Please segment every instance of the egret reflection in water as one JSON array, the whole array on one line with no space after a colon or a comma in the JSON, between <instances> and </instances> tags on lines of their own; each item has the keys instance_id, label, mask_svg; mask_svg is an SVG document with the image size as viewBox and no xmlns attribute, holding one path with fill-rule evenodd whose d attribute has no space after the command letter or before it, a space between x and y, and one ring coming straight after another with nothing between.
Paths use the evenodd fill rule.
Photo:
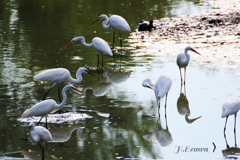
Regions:
<instances>
[{"instance_id":1,"label":"egret reflection in water","mask_svg":"<svg viewBox=\"0 0 240 160\"><path fill-rule=\"evenodd\" d=\"M155 131L151 133L144 134L143 137L146 140L154 142L155 141L159 142L160 145L164 147L169 146L172 142L173 141L172 136L169 130L167 122L167 118L165 115L165 120L166 126L165 124L165 129L164 129L162 124L161 123L160 116L157 120L156 127L155 126Z\"/></svg>"},{"instance_id":2,"label":"egret reflection in water","mask_svg":"<svg viewBox=\"0 0 240 160\"><path fill-rule=\"evenodd\" d=\"M89 133L83 132L85 128L86 127L81 127L77 129L77 135L80 140L86 140L89 136L89 135L95 131L96 130L93 130L90 132Z\"/></svg>"},{"instance_id":3,"label":"egret reflection in water","mask_svg":"<svg viewBox=\"0 0 240 160\"><path fill-rule=\"evenodd\" d=\"M95 85L85 87L82 89L85 94L86 94L87 90L91 90L93 91L93 95L97 97L103 96L107 94L110 90L112 86L113 85L117 85L123 83L130 77L131 73L131 72L112 71L111 71L103 70L102 72L102 76L105 79L99 82Z\"/></svg>"},{"instance_id":4,"label":"egret reflection in water","mask_svg":"<svg viewBox=\"0 0 240 160\"><path fill-rule=\"evenodd\" d=\"M187 98L185 94L184 93L180 93L180 95L177 101L177 108L178 112L180 115L184 115L185 117L186 122L190 124L194 122L196 120L202 117L200 116L196 118L191 119L189 118L190 114L190 112L189 103Z\"/></svg>"},{"instance_id":5,"label":"egret reflection in water","mask_svg":"<svg viewBox=\"0 0 240 160\"><path fill-rule=\"evenodd\" d=\"M55 124L51 126L53 127L49 129L49 130L52 135L52 142L60 142L62 143L68 141L70 139L73 132L74 131L80 128L81 126L82 128L82 124L63 125L64 124Z\"/></svg>"}]
</instances>

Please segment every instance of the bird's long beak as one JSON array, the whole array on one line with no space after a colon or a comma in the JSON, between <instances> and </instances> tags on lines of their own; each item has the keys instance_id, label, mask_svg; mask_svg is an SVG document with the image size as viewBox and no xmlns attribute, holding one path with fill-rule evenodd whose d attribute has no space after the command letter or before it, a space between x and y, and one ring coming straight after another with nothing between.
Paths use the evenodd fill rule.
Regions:
<instances>
[{"instance_id":1,"label":"bird's long beak","mask_svg":"<svg viewBox=\"0 0 240 160\"><path fill-rule=\"evenodd\" d=\"M147 84L146 87L151 88L149 89L153 89L155 88Z\"/></svg>"},{"instance_id":2,"label":"bird's long beak","mask_svg":"<svg viewBox=\"0 0 240 160\"><path fill-rule=\"evenodd\" d=\"M91 23L93 24L97 22L97 20L98 22L100 18L97 19L93 22Z\"/></svg>"},{"instance_id":3,"label":"bird's long beak","mask_svg":"<svg viewBox=\"0 0 240 160\"><path fill-rule=\"evenodd\" d=\"M193 49L192 50L192 51L200 55L202 55L200 53Z\"/></svg>"},{"instance_id":4,"label":"bird's long beak","mask_svg":"<svg viewBox=\"0 0 240 160\"><path fill-rule=\"evenodd\" d=\"M87 73L95 77L97 77L97 76L93 74L88 71L86 71Z\"/></svg>"},{"instance_id":5,"label":"bird's long beak","mask_svg":"<svg viewBox=\"0 0 240 160\"><path fill-rule=\"evenodd\" d=\"M68 43L64 48L65 49L70 45L72 44L72 41Z\"/></svg>"},{"instance_id":6,"label":"bird's long beak","mask_svg":"<svg viewBox=\"0 0 240 160\"><path fill-rule=\"evenodd\" d=\"M71 88L79 92L84 93L78 89L74 87Z\"/></svg>"}]
</instances>

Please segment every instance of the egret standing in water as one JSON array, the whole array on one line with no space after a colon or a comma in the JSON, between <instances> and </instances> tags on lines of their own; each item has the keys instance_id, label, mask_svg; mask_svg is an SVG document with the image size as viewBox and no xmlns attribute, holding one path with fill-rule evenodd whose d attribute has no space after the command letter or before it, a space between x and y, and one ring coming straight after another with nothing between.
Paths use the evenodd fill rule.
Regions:
<instances>
[{"instance_id":1,"label":"egret standing in water","mask_svg":"<svg viewBox=\"0 0 240 160\"><path fill-rule=\"evenodd\" d=\"M236 122L237 112L239 111L240 107L240 99L234 98L235 99L231 99L224 103L222 107L222 116L220 117L225 118L226 116L226 119L224 129L224 136L226 141L227 147L228 148L229 148L226 138L226 133L225 135L227 121L229 116L232 115L234 115L234 131L235 143L235 147L237 147L236 138Z\"/></svg>"},{"instance_id":2,"label":"egret standing in water","mask_svg":"<svg viewBox=\"0 0 240 160\"><path fill-rule=\"evenodd\" d=\"M78 36L80 37L76 37L71 40L64 48L66 48L70 45L76 42L77 41L81 40L82 45L86 46L87 47L91 47L95 48L95 49L97 53L98 59L98 63L97 67L99 64L99 53L101 56L106 55L113 56L113 54L110 48L110 47L106 41L101 38L97 37L96 37L92 39L92 43L91 44L87 44L85 41L85 38L82 36ZM102 67L103 65L103 56L102 58Z\"/></svg>"},{"instance_id":3,"label":"egret standing in water","mask_svg":"<svg viewBox=\"0 0 240 160\"><path fill-rule=\"evenodd\" d=\"M142 86L145 87L149 88L154 90L157 104L158 104L158 108L159 118L160 116L160 112L159 114L160 106L160 102L161 98L166 97L165 100L165 117L166 115L166 108L167 100L167 96L172 84L172 80L167 76L163 75L159 77L155 84L154 85L150 79L146 79L142 82Z\"/></svg>"},{"instance_id":4,"label":"egret standing in water","mask_svg":"<svg viewBox=\"0 0 240 160\"><path fill-rule=\"evenodd\" d=\"M177 55L177 59L176 61L180 71L181 81L181 82L183 81L182 77L181 68L184 68L184 83L185 85L186 75L186 68L188 64L190 59L190 55L186 52L191 51L192 51L200 55L202 55L191 47L189 45L187 48L186 46L184 53L181 53Z\"/></svg>"},{"instance_id":5,"label":"egret standing in water","mask_svg":"<svg viewBox=\"0 0 240 160\"><path fill-rule=\"evenodd\" d=\"M31 130L30 135L31 138L33 142L39 144L40 148L42 152L42 159L44 159L44 148L46 143L50 141L52 141L52 136L48 129L45 128L41 126L34 126L36 125L32 122L30 122L28 130Z\"/></svg>"},{"instance_id":6,"label":"egret standing in water","mask_svg":"<svg viewBox=\"0 0 240 160\"><path fill-rule=\"evenodd\" d=\"M105 20L102 23L102 27L105 29L111 29L112 27L113 31L113 47L115 43L115 30L119 30L119 35L121 48L122 46L121 30L122 31L131 31L130 27L127 21L122 17L118 15L113 15L108 18L108 16L104 14L103 14L99 16L100 17L96 19L92 24L93 24L98 21L101 20ZM107 24L108 22L108 26Z\"/></svg>"},{"instance_id":7,"label":"egret standing in water","mask_svg":"<svg viewBox=\"0 0 240 160\"><path fill-rule=\"evenodd\" d=\"M66 90L73 89L79 92L83 92L79 90L71 85L67 85L62 89L63 101L59 104L57 104L55 100L51 99L48 99L40 102L36 104L29 109L28 109L22 114L21 118L23 118L35 116L41 116L41 117L38 123L39 124L44 115L45 117L46 115L46 129L47 127L47 114L52 113L53 113L59 110L63 107L67 100Z\"/></svg>"},{"instance_id":8,"label":"egret standing in water","mask_svg":"<svg viewBox=\"0 0 240 160\"><path fill-rule=\"evenodd\" d=\"M60 91L59 84L62 82L79 83L83 80L82 75L82 73L87 73L95 77L95 75L94 75L87 70L86 68L82 67L77 70L76 75L77 79L72 78L70 73L69 70L68 70L64 68L57 68L44 70L39 73L38 74L34 76L34 80L37 81L44 81L51 82L52 84L50 88L44 96L43 100L45 100L46 97L49 92L54 86L58 84L58 94L60 102L61 102Z\"/></svg>"}]
</instances>

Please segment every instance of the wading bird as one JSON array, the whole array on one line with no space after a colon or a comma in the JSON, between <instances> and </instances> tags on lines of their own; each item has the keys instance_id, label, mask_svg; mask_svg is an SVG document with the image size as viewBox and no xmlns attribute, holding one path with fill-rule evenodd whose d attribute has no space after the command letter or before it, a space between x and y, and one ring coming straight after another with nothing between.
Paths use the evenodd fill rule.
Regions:
<instances>
[{"instance_id":1,"label":"wading bird","mask_svg":"<svg viewBox=\"0 0 240 160\"><path fill-rule=\"evenodd\" d=\"M78 69L76 73L76 77L77 79L72 78L70 73L69 70L68 70L64 68L57 68L44 70L39 73L38 74L34 76L34 80L37 81L44 81L51 82L52 84L50 88L44 96L43 100L45 100L46 97L50 90L57 84L58 84L58 94L60 102L61 102L60 91L59 84L62 82L79 83L81 82L83 78L82 77L82 73L87 73L95 77L95 75L94 75L87 70L86 68L82 67Z\"/></svg>"},{"instance_id":2,"label":"wading bird","mask_svg":"<svg viewBox=\"0 0 240 160\"><path fill-rule=\"evenodd\" d=\"M180 71L181 80L181 84L183 80L182 77L181 68L184 68L184 83L185 85L186 75L186 68L188 64L190 59L190 55L186 52L191 51L192 51L200 55L202 55L191 47L189 45L187 48L186 46L184 53L181 53L177 55L177 59L176 61Z\"/></svg>"},{"instance_id":3,"label":"wading bird","mask_svg":"<svg viewBox=\"0 0 240 160\"><path fill-rule=\"evenodd\" d=\"M113 56L113 54L110 48L110 47L106 41L101 38L97 37L96 37L92 39L92 43L91 44L87 44L85 41L85 38L82 36L78 36L80 37L76 37L71 40L64 48L66 48L70 45L76 42L77 41L81 40L82 45L86 46L87 47L91 47L95 48L95 49L98 54L97 53L98 59L98 63L97 67L99 64L99 53L102 56L106 54L110 56ZM103 65L103 56L102 58L102 67Z\"/></svg>"},{"instance_id":4,"label":"wading bird","mask_svg":"<svg viewBox=\"0 0 240 160\"><path fill-rule=\"evenodd\" d=\"M229 116L234 114L234 131L235 143L235 147L237 147L236 138L236 122L237 112L239 111L240 107L240 99L234 98L232 99L231 99L224 103L222 107L222 116L220 117L225 118L226 116L226 119L224 129L224 136L226 141L227 147L228 148L229 148L226 138L226 133L225 135L227 121Z\"/></svg>"},{"instance_id":5,"label":"wading bird","mask_svg":"<svg viewBox=\"0 0 240 160\"><path fill-rule=\"evenodd\" d=\"M45 100L38 103L33 106L29 109L28 109L22 114L21 118L23 118L35 116L41 116L41 117L37 125L38 125L43 117L44 116L46 116L46 129L47 127L47 114L56 112L56 111L61 109L64 105L66 102L67 98L66 91L70 89L73 89L79 92L83 92L79 90L71 85L66 85L62 90L63 101L59 104L57 104L55 100L51 99Z\"/></svg>"},{"instance_id":6,"label":"wading bird","mask_svg":"<svg viewBox=\"0 0 240 160\"><path fill-rule=\"evenodd\" d=\"M104 14L103 14L99 16L100 17L96 19L92 24L93 24L98 21L101 20L105 20L102 23L102 27L105 29L111 29L112 27L113 31L113 47L115 43L115 30L119 30L120 45L122 46L121 30L122 31L131 31L130 27L126 20L122 17L118 15L113 15L108 18L108 16ZM109 23L107 26L108 21Z\"/></svg>"},{"instance_id":7,"label":"wading bird","mask_svg":"<svg viewBox=\"0 0 240 160\"><path fill-rule=\"evenodd\" d=\"M154 90L157 104L158 104L158 108L159 118L160 116L160 112L159 114L160 106L160 102L161 98L166 97L165 100L165 117L166 115L166 108L167 100L167 96L172 84L172 80L167 76L163 75L159 77L155 84L154 85L150 79L146 79L142 82L142 86L145 87L149 88Z\"/></svg>"},{"instance_id":8,"label":"wading bird","mask_svg":"<svg viewBox=\"0 0 240 160\"><path fill-rule=\"evenodd\" d=\"M46 143L50 141L52 141L52 136L48 129L45 128L41 126L34 126L36 125L32 122L30 122L29 127L27 131L31 129L30 136L33 142L39 144L40 148L42 152L42 159L44 159L44 148Z\"/></svg>"}]
</instances>

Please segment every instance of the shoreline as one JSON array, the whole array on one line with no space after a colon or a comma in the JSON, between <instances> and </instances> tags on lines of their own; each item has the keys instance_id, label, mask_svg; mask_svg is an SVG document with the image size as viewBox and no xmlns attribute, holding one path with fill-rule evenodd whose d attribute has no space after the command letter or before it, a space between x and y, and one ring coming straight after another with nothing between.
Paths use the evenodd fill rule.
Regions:
<instances>
[{"instance_id":1,"label":"shoreline","mask_svg":"<svg viewBox=\"0 0 240 160\"><path fill-rule=\"evenodd\" d=\"M195 57L199 60L200 58L201 64L207 67L207 68L211 67L224 68L239 68L240 64L239 55L238 51L240 50L239 42L240 38L240 4L238 8L234 6L237 2L233 3L231 1L231 5L225 5L225 3L230 3L230 1L226 0L220 0L215 2L214 1L216 7L220 5L224 6L218 9L213 9L207 12L195 15L189 15L179 16L175 18L163 18L158 20L154 20L154 26L157 28L151 32L146 31L142 32L137 31L132 33L129 40L132 47L137 49L146 50L145 53L150 54L157 54L161 56L172 55L176 55L184 50L186 46L191 46L198 50L202 55L201 57ZM214 3L212 1L208 3Z\"/></svg>"}]
</instances>

